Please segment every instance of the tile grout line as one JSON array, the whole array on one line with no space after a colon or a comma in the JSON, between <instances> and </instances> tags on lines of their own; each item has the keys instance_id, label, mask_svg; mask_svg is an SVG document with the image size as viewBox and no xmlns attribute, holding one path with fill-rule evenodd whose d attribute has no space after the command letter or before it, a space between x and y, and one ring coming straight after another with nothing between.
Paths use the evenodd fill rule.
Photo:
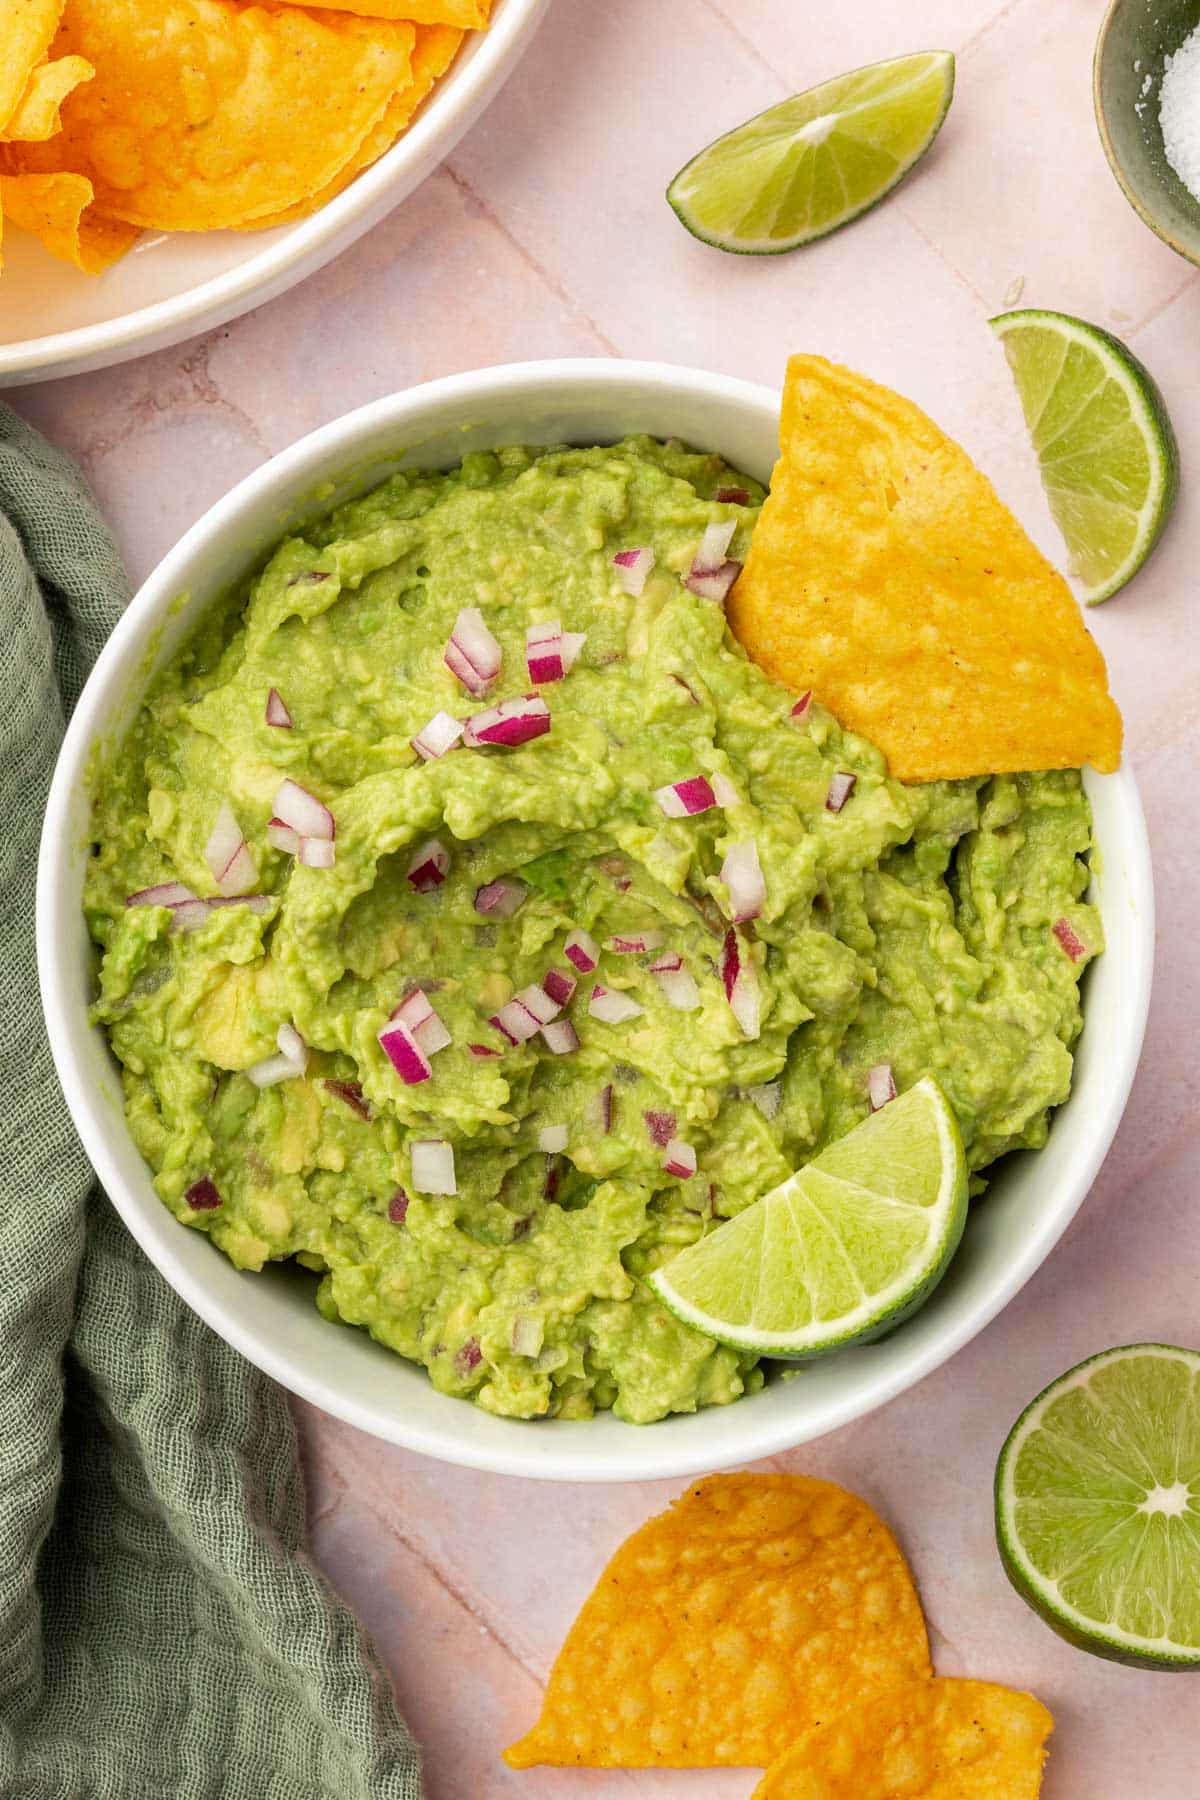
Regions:
<instances>
[{"instance_id":1,"label":"tile grout line","mask_svg":"<svg viewBox=\"0 0 1200 1800\"><path fill-rule=\"evenodd\" d=\"M444 172L460 193L500 234L547 289L573 317L582 323L608 355L618 357L622 354L574 297L532 253L448 159L441 165Z\"/></svg>"},{"instance_id":2,"label":"tile grout line","mask_svg":"<svg viewBox=\"0 0 1200 1800\"><path fill-rule=\"evenodd\" d=\"M761 68L782 88L785 97L794 91L789 80L770 64L757 45L723 9L715 0L701 0L701 4L717 19L744 48Z\"/></svg>"},{"instance_id":3,"label":"tile grout line","mask_svg":"<svg viewBox=\"0 0 1200 1800\"><path fill-rule=\"evenodd\" d=\"M990 310L989 303L965 274L958 269L938 243L910 213L902 201L897 201L895 207L896 212L935 256L942 265L983 310L987 314Z\"/></svg>"},{"instance_id":4,"label":"tile grout line","mask_svg":"<svg viewBox=\"0 0 1200 1800\"><path fill-rule=\"evenodd\" d=\"M1184 278L1178 288L1156 304L1139 320L1128 328L1127 337L1132 338L1153 323L1190 290L1200 279L1200 270L1193 268Z\"/></svg>"},{"instance_id":5,"label":"tile grout line","mask_svg":"<svg viewBox=\"0 0 1200 1800\"><path fill-rule=\"evenodd\" d=\"M1014 12L1023 4L1025 0L1007 0L1004 4L961 45L956 57L965 56L987 37L1003 20Z\"/></svg>"}]
</instances>

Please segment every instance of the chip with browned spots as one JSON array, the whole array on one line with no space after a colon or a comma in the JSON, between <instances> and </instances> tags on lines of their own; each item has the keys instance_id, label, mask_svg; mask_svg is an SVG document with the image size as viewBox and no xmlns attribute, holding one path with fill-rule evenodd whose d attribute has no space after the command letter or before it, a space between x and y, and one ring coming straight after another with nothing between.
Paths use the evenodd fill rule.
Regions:
<instances>
[{"instance_id":1,"label":"chip with browned spots","mask_svg":"<svg viewBox=\"0 0 1200 1800\"><path fill-rule=\"evenodd\" d=\"M1053 1719L1045 1707L1030 1694L979 1681L939 1678L893 1687L809 1730L768 1770L751 1800L1037 1800Z\"/></svg>"},{"instance_id":2,"label":"chip with browned spots","mask_svg":"<svg viewBox=\"0 0 1200 1800\"><path fill-rule=\"evenodd\" d=\"M799 355L789 362L780 427L781 452L743 571L728 601L729 624L753 660L800 694L811 690L842 723L883 750L892 775L905 782L1083 766L1111 772L1120 764L1121 718L1108 690L1104 662L1070 590L963 451L909 400L821 357Z\"/></svg>"},{"instance_id":3,"label":"chip with browned spots","mask_svg":"<svg viewBox=\"0 0 1200 1800\"><path fill-rule=\"evenodd\" d=\"M636 1532L616 1553L580 1612L552 1669L541 1716L531 1732L504 1753L509 1766L682 1767L769 1765L802 1733L889 1686L928 1676L930 1667L924 1620L909 1571L889 1529L864 1501L828 1482L795 1475L741 1474L708 1477Z\"/></svg>"}]
</instances>

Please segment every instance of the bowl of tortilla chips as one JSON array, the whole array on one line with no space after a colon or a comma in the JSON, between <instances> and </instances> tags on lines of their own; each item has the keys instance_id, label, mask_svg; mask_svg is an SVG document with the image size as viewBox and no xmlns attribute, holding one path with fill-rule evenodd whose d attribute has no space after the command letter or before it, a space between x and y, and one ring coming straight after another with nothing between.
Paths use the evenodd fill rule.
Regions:
<instances>
[{"instance_id":1,"label":"bowl of tortilla chips","mask_svg":"<svg viewBox=\"0 0 1200 1800\"><path fill-rule=\"evenodd\" d=\"M1119 1124L1141 1047L1153 956L1153 896L1146 836L1133 774L1120 763L1120 726L1099 655L1072 595L964 453L907 401L816 358L794 358L783 418L786 450L727 615L779 680L820 684L916 783L969 769L1082 768L1096 843L1088 896L1100 919L1107 948L1087 970L1071 1094L1054 1112L1043 1148L1010 1154L970 1216L959 1252L930 1300L890 1336L808 1364L788 1378L769 1366L760 1392L641 1426L602 1411L587 1420L502 1418L433 1388L423 1371L356 1330L336 1329L313 1307L311 1281L285 1263L242 1274L163 1206L124 1120L120 1075L102 1030L89 1019L96 969L80 904L88 862L92 755L121 738L156 668L163 668L209 605L260 564L280 535L405 468L454 467L470 452L515 445L606 445L638 432L718 453L757 482L771 482L782 435L779 394L729 377L658 364L572 360L483 369L388 396L324 427L257 469L200 520L146 582L102 653L70 724L47 809L38 887L39 965L51 1043L76 1126L107 1192L145 1251L185 1299L225 1339L298 1395L379 1438L453 1462L529 1477L602 1481L674 1476L755 1460L820 1435L888 1401L944 1362L994 1318L1043 1262L1085 1198ZM810 652L815 633L792 628L813 598L838 612L828 673L792 663ZM872 590L860 658L843 656L855 626L856 582ZM781 559L786 578L771 600L772 568Z\"/></svg>"},{"instance_id":2,"label":"bowl of tortilla chips","mask_svg":"<svg viewBox=\"0 0 1200 1800\"><path fill-rule=\"evenodd\" d=\"M271 0L158 0L0 0L0 385L95 369L178 342L276 296L349 246L436 168L511 72L535 29L547 0Z\"/></svg>"}]
</instances>

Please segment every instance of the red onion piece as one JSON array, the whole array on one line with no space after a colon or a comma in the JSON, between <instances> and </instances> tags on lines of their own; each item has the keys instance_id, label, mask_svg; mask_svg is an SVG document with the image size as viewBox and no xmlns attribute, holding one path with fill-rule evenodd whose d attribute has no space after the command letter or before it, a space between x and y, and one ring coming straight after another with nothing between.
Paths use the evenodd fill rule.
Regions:
<instances>
[{"instance_id":1,"label":"red onion piece","mask_svg":"<svg viewBox=\"0 0 1200 1800\"><path fill-rule=\"evenodd\" d=\"M840 812L849 798L856 784L857 776L853 773L838 770L831 779L825 803L826 809L835 814Z\"/></svg>"},{"instance_id":2,"label":"red onion piece","mask_svg":"<svg viewBox=\"0 0 1200 1800\"><path fill-rule=\"evenodd\" d=\"M510 1329L510 1346L514 1354L527 1358L535 1358L540 1354L544 1340L544 1323L541 1317L532 1314L516 1313Z\"/></svg>"},{"instance_id":3,"label":"red onion piece","mask_svg":"<svg viewBox=\"0 0 1200 1800\"><path fill-rule=\"evenodd\" d=\"M726 559L726 553L737 528L737 519L713 520L705 529L694 557L692 567L693 572L710 572L720 567Z\"/></svg>"},{"instance_id":4,"label":"red onion piece","mask_svg":"<svg viewBox=\"0 0 1200 1800\"><path fill-rule=\"evenodd\" d=\"M565 971L552 967L543 977L542 986L551 999L561 1007L569 1004L577 986L577 979Z\"/></svg>"},{"instance_id":5,"label":"red onion piece","mask_svg":"<svg viewBox=\"0 0 1200 1800\"><path fill-rule=\"evenodd\" d=\"M553 999L542 985L535 983L529 985L514 996L515 1001L534 1017L539 1025L544 1025L557 1016L561 1009L560 1004Z\"/></svg>"},{"instance_id":6,"label":"red onion piece","mask_svg":"<svg viewBox=\"0 0 1200 1800\"><path fill-rule=\"evenodd\" d=\"M706 776L693 776L654 790L654 797L665 815L674 818L696 815L710 809L717 804L712 786Z\"/></svg>"},{"instance_id":7,"label":"red onion piece","mask_svg":"<svg viewBox=\"0 0 1200 1800\"><path fill-rule=\"evenodd\" d=\"M740 803L740 796L736 788L726 775L718 772L711 777L711 784L716 802L721 808L727 808Z\"/></svg>"},{"instance_id":8,"label":"red onion piece","mask_svg":"<svg viewBox=\"0 0 1200 1800\"><path fill-rule=\"evenodd\" d=\"M501 646L487 626L478 608L464 608L459 612L444 654L444 661L464 687L477 697L482 695L499 674L502 664Z\"/></svg>"},{"instance_id":9,"label":"red onion piece","mask_svg":"<svg viewBox=\"0 0 1200 1800\"><path fill-rule=\"evenodd\" d=\"M418 1193L453 1195L457 1193L453 1146L444 1140L417 1140L411 1146L412 1188ZM477 1344L475 1362L479 1360Z\"/></svg>"},{"instance_id":10,"label":"red onion piece","mask_svg":"<svg viewBox=\"0 0 1200 1800\"><path fill-rule=\"evenodd\" d=\"M607 942L607 949L614 954L622 955L647 953L659 949L665 941L665 934L660 930L647 930L645 931L613 936Z\"/></svg>"},{"instance_id":11,"label":"red onion piece","mask_svg":"<svg viewBox=\"0 0 1200 1800\"><path fill-rule=\"evenodd\" d=\"M474 900L474 910L483 915L503 920L513 916L527 898L530 889L524 882L508 877L502 877L477 890Z\"/></svg>"},{"instance_id":12,"label":"red onion piece","mask_svg":"<svg viewBox=\"0 0 1200 1800\"><path fill-rule=\"evenodd\" d=\"M471 747L485 746L516 747L547 733L551 730L551 715L545 700L537 695L527 695L520 698L505 701L467 719L464 729L464 741Z\"/></svg>"},{"instance_id":13,"label":"red onion piece","mask_svg":"<svg viewBox=\"0 0 1200 1800\"><path fill-rule=\"evenodd\" d=\"M554 682L563 679L566 669L563 653L563 635L560 620L545 623L529 625L526 635L526 660L530 681L536 684Z\"/></svg>"},{"instance_id":14,"label":"red onion piece","mask_svg":"<svg viewBox=\"0 0 1200 1800\"><path fill-rule=\"evenodd\" d=\"M389 1220L398 1225L404 1225L411 1200L403 1188L398 1188L389 1202L387 1215Z\"/></svg>"},{"instance_id":15,"label":"red onion piece","mask_svg":"<svg viewBox=\"0 0 1200 1800\"><path fill-rule=\"evenodd\" d=\"M334 866L336 857L336 847L334 842L323 838L305 837L300 840L297 860L302 866L315 869L327 869Z\"/></svg>"},{"instance_id":16,"label":"red onion piece","mask_svg":"<svg viewBox=\"0 0 1200 1800\"><path fill-rule=\"evenodd\" d=\"M691 972L680 964L677 968L660 968L651 964L651 970L659 984L665 999L675 1010L690 1011L700 1006L700 993Z\"/></svg>"},{"instance_id":17,"label":"red onion piece","mask_svg":"<svg viewBox=\"0 0 1200 1800\"><path fill-rule=\"evenodd\" d=\"M562 657L564 673L569 673L580 655L586 640L586 633L578 632L564 632L562 640Z\"/></svg>"},{"instance_id":18,"label":"red onion piece","mask_svg":"<svg viewBox=\"0 0 1200 1800\"><path fill-rule=\"evenodd\" d=\"M264 916L269 913L275 902L272 895L251 894L230 897L218 896L202 903L210 909L242 908L258 916Z\"/></svg>"},{"instance_id":19,"label":"red onion piece","mask_svg":"<svg viewBox=\"0 0 1200 1800\"><path fill-rule=\"evenodd\" d=\"M417 893L425 893L433 890L445 881L450 865L449 852L439 839L426 840L414 853L407 871L407 879Z\"/></svg>"},{"instance_id":20,"label":"red onion piece","mask_svg":"<svg viewBox=\"0 0 1200 1800\"><path fill-rule=\"evenodd\" d=\"M600 1127L603 1134L608 1135L612 1133L615 1117L615 1098L613 1085L609 1084L598 1095L598 1112Z\"/></svg>"},{"instance_id":21,"label":"red onion piece","mask_svg":"<svg viewBox=\"0 0 1200 1800\"><path fill-rule=\"evenodd\" d=\"M693 567L685 579L685 586L699 597L718 603L723 603L742 570L742 562L730 558L714 570L700 570Z\"/></svg>"},{"instance_id":22,"label":"red onion piece","mask_svg":"<svg viewBox=\"0 0 1200 1800\"><path fill-rule=\"evenodd\" d=\"M205 1175L195 1182L186 1191L184 1197L187 1204L194 1210L215 1210L223 1205L222 1199L211 1177Z\"/></svg>"},{"instance_id":23,"label":"red onion piece","mask_svg":"<svg viewBox=\"0 0 1200 1800\"><path fill-rule=\"evenodd\" d=\"M162 906L171 909L196 901L197 896L183 884L177 881L171 881L137 891L126 897L125 907L150 906Z\"/></svg>"},{"instance_id":24,"label":"red onion piece","mask_svg":"<svg viewBox=\"0 0 1200 1800\"><path fill-rule=\"evenodd\" d=\"M558 1019L543 1026L541 1033L546 1046L552 1054L559 1055L572 1053L580 1049L580 1040L573 1024L567 1019Z\"/></svg>"},{"instance_id":25,"label":"red onion piece","mask_svg":"<svg viewBox=\"0 0 1200 1800\"><path fill-rule=\"evenodd\" d=\"M438 759L452 748L460 739L464 728L462 722L443 710L435 714L411 741L412 747L422 759L426 761Z\"/></svg>"},{"instance_id":26,"label":"red onion piece","mask_svg":"<svg viewBox=\"0 0 1200 1800\"><path fill-rule=\"evenodd\" d=\"M782 1102L782 1084L778 1081L748 1087L745 1091L746 1095L767 1120L773 1120L779 1113Z\"/></svg>"},{"instance_id":27,"label":"red onion piece","mask_svg":"<svg viewBox=\"0 0 1200 1800\"><path fill-rule=\"evenodd\" d=\"M566 1125L555 1125L541 1128L538 1135L538 1148L547 1154L559 1154L566 1151L568 1140L568 1129Z\"/></svg>"},{"instance_id":28,"label":"red onion piece","mask_svg":"<svg viewBox=\"0 0 1200 1800\"><path fill-rule=\"evenodd\" d=\"M293 725L292 717L278 690L273 687L269 690L265 712L265 721L268 726L291 729Z\"/></svg>"},{"instance_id":29,"label":"red onion piece","mask_svg":"<svg viewBox=\"0 0 1200 1800\"><path fill-rule=\"evenodd\" d=\"M406 1026L427 1057L452 1044L452 1035L422 990L416 989L394 1011L391 1017Z\"/></svg>"},{"instance_id":30,"label":"red onion piece","mask_svg":"<svg viewBox=\"0 0 1200 1800\"><path fill-rule=\"evenodd\" d=\"M677 1119L675 1113L649 1110L644 1113L644 1118L651 1140L656 1146L663 1148L674 1138L677 1127Z\"/></svg>"},{"instance_id":31,"label":"red onion piece","mask_svg":"<svg viewBox=\"0 0 1200 1800\"><path fill-rule=\"evenodd\" d=\"M806 721L811 711L813 698L811 690L808 690L800 697L793 706L790 713L790 718L797 723L802 723Z\"/></svg>"},{"instance_id":32,"label":"red onion piece","mask_svg":"<svg viewBox=\"0 0 1200 1800\"><path fill-rule=\"evenodd\" d=\"M750 498L748 490L735 486L723 486L716 490L713 497L716 502L726 504L748 505Z\"/></svg>"},{"instance_id":33,"label":"red onion piece","mask_svg":"<svg viewBox=\"0 0 1200 1800\"><path fill-rule=\"evenodd\" d=\"M238 896L249 892L258 880L257 865L229 803L226 799L221 803L214 826L205 848L205 859L221 894L227 897Z\"/></svg>"},{"instance_id":34,"label":"red onion piece","mask_svg":"<svg viewBox=\"0 0 1200 1800\"><path fill-rule=\"evenodd\" d=\"M370 1105L366 1100L360 1083L353 1080L327 1079L322 1083L327 1090L338 1098L362 1120L369 1121L371 1117Z\"/></svg>"},{"instance_id":35,"label":"red onion piece","mask_svg":"<svg viewBox=\"0 0 1200 1800\"><path fill-rule=\"evenodd\" d=\"M273 812L276 819L289 826L301 837L309 837L332 841L335 836L335 822L332 812L311 793L289 778L285 778L275 796Z\"/></svg>"},{"instance_id":36,"label":"red onion piece","mask_svg":"<svg viewBox=\"0 0 1200 1800\"><path fill-rule=\"evenodd\" d=\"M726 997L736 1020L747 1038L757 1039L760 1029L760 1002L757 979L748 959L743 955L737 932L731 928L726 935L723 947L721 970Z\"/></svg>"},{"instance_id":37,"label":"red onion piece","mask_svg":"<svg viewBox=\"0 0 1200 1800\"><path fill-rule=\"evenodd\" d=\"M252 1083L259 1089L264 1089L285 1080L297 1078L302 1072L292 1058L281 1053L268 1057L247 1068L245 1072Z\"/></svg>"},{"instance_id":38,"label":"red onion piece","mask_svg":"<svg viewBox=\"0 0 1200 1800\"><path fill-rule=\"evenodd\" d=\"M591 1015L607 1023L616 1024L625 1022L643 1013L644 1008L626 994L606 989L601 984L595 984L589 1000L588 1010Z\"/></svg>"},{"instance_id":39,"label":"red onion piece","mask_svg":"<svg viewBox=\"0 0 1200 1800\"><path fill-rule=\"evenodd\" d=\"M268 823L266 830L267 841L273 848L297 858L303 841L299 833L280 819L273 817Z\"/></svg>"},{"instance_id":40,"label":"red onion piece","mask_svg":"<svg viewBox=\"0 0 1200 1800\"><path fill-rule=\"evenodd\" d=\"M454 1360L456 1369L460 1374L469 1375L478 1365L482 1359L482 1352L477 1339L469 1338L456 1353Z\"/></svg>"},{"instance_id":41,"label":"red onion piece","mask_svg":"<svg viewBox=\"0 0 1200 1800\"><path fill-rule=\"evenodd\" d=\"M664 952L648 965L650 972L656 975L675 972L683 968L683 958L676 952Z\"/></svg>"},{"instance_id":42,"label":"red onion piece","mask_svg":"<svg viewBox=\"0 0 1200 1800\"><path fill-rule=\"evenodd\" d=\"M497 1014L492 1016L489 1022L514 1045L525 1042L535 1036L540 1028L540 1020L515 997L501 1007Z\"/></svg>"},{"instance_id":43,"label":"red onion piece","mask_svg":"<svg viewBox=\"0 0 1200 1800\"><path fill-rule=\"evenodd\" d=\"M564 953L568 960L582 973L590 973L597 967L600 957L600 948L596 942L585 930L575 929L565 938Z\"/></svg>"},{"instance_id":44,"label":"red onion piece","mask_svg":"<svg viewBox=\"0 0 1200 1800\"><path fill-rule=\"evenodd\" d=\"M1052 932L1065 953L1072 962L1077 962L1087 955L1086 946L1065 917L1056 921L1052 927Z\"/></svg>"},{"instance_id":45,"label":"red onion piece","mask_svg":"<svg viewBox=\"0 0 1200 1800\"><path fill-rule=\"evenodd\" d=\"M618 582L627 593L638 598L643 592L647 578L655 563L655 552L647 547L618 552L612 560L617 573Z\"/></svg>"},{"instance_id":46,"label":"red onion piece","mask_svg":"<svg viewBox=\"0 0 1200 1800\"><path fill-rule=\"evenodd\" d=\"M297 1074L303 1075L307 1069L308 1047L300 1034L291 1023L280 1024L277 1033L277 1045L280 1053L294 1064Z\"/></svg>"},{"instance_id":47,"label":"red onion piece","mask_svg":"<svg viewBox=\"0 0 1200 1800\"><path fill-rule=\"evenodd\" d=\"M665 1172L680 1179L689 1179L695 1174L697 1166L696 1151L692 1145L678 1138L672 1138L664 1149L663 1166Z\"/></svg>"},{"instance_id":48,"label":"red onion piece","mask_svg":"<svg viewBox=\"0 0 1200 1800\"><path fill-rule=\"evenodd\" d=\"M409 1026L401 1020L392 1020L378 1034L379 1043L395 1070L407 1085L416 1085L430 1078L432 1074L432 1065Z\"/></svg>"},{"instance_id":49,"label":"red onion piece","mask_svg":"<svg viewBox=\"0 0 1200 1800\"><path fill-rule=\"evenodd\" d=\"M470 1043L468 1047L469 1053L478 1058L497 1058L503 1054L493 1047L478 1043Z\"/></svg>"},{"instance_id":50,"label":"red onion piece","mask_svg":"<svg viewBox=\"0 0 1200 1800\"><path fill-rule=\"evenodd\" d=\"M885 1062L872 1067L868 1074L868 1093L872 1112L876 1112L896 1098L897 1090L891 1066Z\"/></svg>"},{"instance_id":51,"label":"red onion piece","mask_svg":"<svg viewBox=\"0 0 1200 1800\"><path fill-rule=\"evenodd\" d=\"M720 878L728 889L731 909L730 915L735 923L742 923L761 916L766 900L766 886L759 859L756 841L750 840L731 845L723 861Z\"/></svg>"},{"instance_id":52,"label":"red onion piece","mask_svg":"<svg viewBox=\"0 0 1200 1800\"><path fill-rule=\"evenodd\" d=\"M172 909L171 929L173 932L188 933L201 927L209 918L214 903L203 899L194 899L179 904Z\"/></svg>"}]
</instances>

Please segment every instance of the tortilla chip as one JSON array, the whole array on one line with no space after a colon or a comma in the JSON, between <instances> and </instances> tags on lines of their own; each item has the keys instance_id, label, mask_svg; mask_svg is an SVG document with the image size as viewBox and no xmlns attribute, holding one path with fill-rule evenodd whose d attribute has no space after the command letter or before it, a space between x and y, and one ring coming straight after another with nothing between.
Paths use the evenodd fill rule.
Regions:
<instances>
[{"instance_id":1,"label":"tortilla chip","mask_svg":"<svg viewBox=\"0 0 1200 1800\"><path fill-rule=\"evenodd\" d=\"M126 253L139 234L136 228L99 216L93 209L93 185L84 177L70 172L50 175L0 175L0 211L5 219L38 237L49 251L86 273L100 274Z\"/></svg>"},{"instance_id":2,"label":"tortilla chip","mask_svg":"<svg viewBox=\"0 0 1200 1800\"><path fill-rule=\"evenodd\" d=\"M305 0L315 10L330 9L381 19L407 21L423 25L442 25L464 30L487 28L493 0Z\"/></svg>"},{"instance_id":3,"label":"tortilla chip","mask_svg":"<svg viewBox=\"0 0 1200 1800\"><path fill-rule=\"evenodd\" d=\"M84 82L93 78L95 70L83 57L71 55L44 62L31 72L25 92L5 127L0 132L0 142L17 140L44 141L61 130L61 106L67 95Z\"/></svg>"},{"instance_id":4,"label":"tortilla chip","mask_svg":"<svg viewBox=\"0 0 1200 1800\"><path fill-rule=\"evenodd\" d=\"M377 125L369 132L353 158L332 182L297 205L237 227L241 230L260 230L293 222L316 211L339 193L360 173L386 152L407 127L418 108L453 60L463 39L462 31L443 26L422 27L414 26L415 42L411 58L409 85L394 95Z\"/></svg>"},{"instance_id":5,"label":"tortilla chip","mask_svg":"<svg viewBox=\"0 0 1200 1800\"><path fill-rule=\"evenodd\" d=\"M55 51L84 55L97 69L96 79L70 96L63 109L63 131L48 144L18 147L22 172L78 171L93 181L98 209L111 218L156 229L200 230L227 227L282 211L326 186L351 161L398 89L407 86L414 30L411 25L289 6L242 5L230 0L68 0Z\"/></svg>"},{"instance_id":6,"label":"tortilla chip","mask_svg":"<svg viewBox=\"0 0 1200 1800\"><path fill-rule=\"evenodd\" d=\"M540 1719L531 1732L504 1753L509 1766L676 1767L768 1765L805 1730L890 1685L929 1675L924 1619L909 1572L889 1530L865 1502L830 1483L800 1476L742 1474L706 1478L641 1528L616 1552L576 1620L552 1669Z\"/></svg>"},{"instance_id":7,"label":"tortilla chip","mask_svg":"<svg viewBox=\"0 0 1200 1800\"><path fill-rule=\"evenodd\" d=\"M32 72L45 57L55 34L63 7L63 0L0 0L0 128L5 128L24 95Z\"/></svg>"},{"instance_id":8,"label":"tortilla chip","mask_svg":"<svg viewBox=\"0 0 1200 1800\"><path fill-rule=\"evenodd\" d=\"M1053 1728L1052 1715L1033 1696L984 1682L941 1678L898 1686L812 1729L768 1770L751 1800L1026 1800L1038 1800L1046 1752L1043 1744Z\"/></svg>"},{"instance_id":9,"label":"tortilla chip","mask_svg":"<svg viewBox=\"0 0 1200 1800\"><path fill-rule=\"evenodd\" d=\"M727 612L732 628L752 658L794 691L812 691L844 725L881 748L893 775L906 782L1084 765L1111 772L1120 761L1121 717L1108 693L1104 661L1063 578L1046 561L969 458L908 400L820 357L796 356L789 362L780 429L782 455Z\"/></svg>"}]
</instances>

